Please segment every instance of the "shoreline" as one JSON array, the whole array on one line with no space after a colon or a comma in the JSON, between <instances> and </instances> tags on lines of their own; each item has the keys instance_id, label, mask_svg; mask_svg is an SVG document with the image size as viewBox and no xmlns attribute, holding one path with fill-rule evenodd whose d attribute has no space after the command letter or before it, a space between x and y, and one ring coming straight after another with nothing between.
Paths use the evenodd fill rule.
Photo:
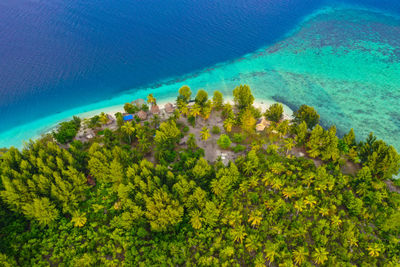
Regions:
<instances>
[{"instance_id":1,"label":"shoreline","mask_svg":"<svg viewBox=\"0 0 400 267\"><path fill-rule=\"evenodd\" d=\"M78 112L74 113L74 111L84 108L90 109L91 105L80 107L50 116L16 127L4 132L0 133L0 148L7 148L14 147L20 149L24 148L24 144L30 140L35 140L39 138L44 134L51 133L57 126L61 122L70 120L73 116L77 116L83 119L90 118L103 112L114 117L114 114L118 112L125 112L123 107L126 102L120 104L97 108L82 112ZM264 112L271 105L278 102L270 99L255 96L255 100L253 104L256 108L261 108L262 112ZM160 109L164 109L164 105L169 102L175 104L176 97L168 96L157 100ZM293 111L287 106L282 103L284 107L284 119L290 119L293 113ZM233 96L224 96L224 101L233 104ZM135 98L133 97L130 102L140 97ZM212 99L212 94L209 94L209 98ZM157 95L153 93L156 98L157 99Z\"/></svg>"}]
</instances>

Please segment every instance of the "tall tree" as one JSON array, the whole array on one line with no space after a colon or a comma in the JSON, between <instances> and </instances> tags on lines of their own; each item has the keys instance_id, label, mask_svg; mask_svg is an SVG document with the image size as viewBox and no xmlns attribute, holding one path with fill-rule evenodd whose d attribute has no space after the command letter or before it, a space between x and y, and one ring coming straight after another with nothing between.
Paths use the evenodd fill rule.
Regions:
<instances>
[{"instance_id":1,"label":"tall tree","mask_svg":"<svg viewBox=\"0 0 400 267\"><path fill-rule=\"evenodd\" d=\"M274 103L273 105L269 106L270 107L266 110L265 115L266 118L271 121L278 122L283 118L283 105L279 103Z\"/></svg>"},{"instance_id":2,"label":"tall tree","mask_svg":"<svg viewBox=\"0 0 400 267\"><path fill-rule=\"evenodd\" d=\"M179 89L179 93L178 100L182 100L182 101L187 103L191 100L190 99L192 93L191 90L189 86L183 85L185 86L183 86Z\"/></svg>"},{"instance_id":3,"label":"tall tree","mask_svg":"<svg viewBox=\"0 0 400 267\"><path fill-rule=\"evenodd\" d=\"M311 129L316 125L318 124L320 116L318 114L314 108L306 105L301 105L299 109L298 110L294 112L294 122L298 124L299 124L304 121L305 122L306 122L308 128Z\"/></svg>"},{"instance_id":4,"label":"tall tree","mask_svg":"<svg viewBox=\"0 0 400 267\"><path fill-rule=\"evenodd\" d=\"M218 110L220 110L223 106L223 97L222 93L218 91L214 91L213 98L213 106Z\"/></svg>"},{"instance_id":5,"label":"tall tree","mask_svg":"<svg viewBox=\"0 0 400 267\"><path fill-rule=\"evenodd\" d=\"M241 85L237 87L233 90L233 92L235 105L241 110L249 109L248 108L252 105L254 101L254 97L251 92L250 87L247 85Z\"/></svg>"}]
</instances>

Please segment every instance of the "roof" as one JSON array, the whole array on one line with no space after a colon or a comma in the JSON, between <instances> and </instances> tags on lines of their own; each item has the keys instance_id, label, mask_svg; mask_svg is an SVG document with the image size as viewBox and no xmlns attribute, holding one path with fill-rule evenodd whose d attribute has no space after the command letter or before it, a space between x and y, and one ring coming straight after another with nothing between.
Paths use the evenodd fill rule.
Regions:
<instances>
[{"instance_id":1,"label":"roof","mask_svg":"<svg viewBox=\"0 0 400 267\"><path fill-rule=\"evenodd\" d=\"M165 111L168 113L172 113L174 110L173 104L169 103L168 103L163 107L165 107Z\"/></svg>"},{"instance_id":2,"label":"roof","mask_svg":"<svg viewBox=\"0 0 400 267\"><path fill-rule=\"evenodd\" d=\"M266 117L262 117L258 122L260 124L264 125L266 127L271 125L271 121L270 121L266 119L264 118Z\"/></svg>"},{"instance_id":3,"label":"roof","mask_svg":"<svg viewBox=\"0 0 400 267\"><path fill-rule=\"evenodd\" d=\"M151 108L151 113L156 114L160 113L160 109L159 109L158 105L153 105Z\"/></svg>"},{"instance_id":4,"label":"roof","mask_svg":"<svg viewBox=\"0 0 400 267\"><path fill-rule=\"evenodd\" d=\"M147 117L147 113L142 110L140 110L137 114L137 115L141 120L145 120Z\"/></svg>"},{"instance_id":5,"label":"roof","mask_svg":"<svg viewBox=\"0 0 400 267\"><path fill-rule=\"evenodd\" d=\"M266 126L262 123L260 123L256 125L256 131L260 132L264 130Z\"/></svg>"},{"instance_id":6,"label":"roof","mask_svg":"<svg viewBox=\"0 0 400 267\"><path fill-rule=\"evenodd\" d=\"M123 120L126 121L128 121L133 120L133 116L134 115L131 114L123 116Z\"/></svg>"}]
</instances>

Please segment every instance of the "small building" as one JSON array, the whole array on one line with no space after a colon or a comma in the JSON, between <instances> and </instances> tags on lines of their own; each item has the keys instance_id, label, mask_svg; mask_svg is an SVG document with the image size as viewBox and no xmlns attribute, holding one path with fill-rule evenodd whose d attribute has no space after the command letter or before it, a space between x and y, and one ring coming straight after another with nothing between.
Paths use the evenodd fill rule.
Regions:
<instances>
[{"instance_id":1,"label":"small building","mask_svg":"<svg viewBox=\"0 0 400 267\"><path fill-rule=\"evenodd\" d=\"M159 109L158 105L153 105L150 110L153 115L158 115L160 113L160 109Z\"/></svg>"},{"instance_id":2,"label":"small building","mask_svg":"<svg viewBox=\"0 0 400 267\"><path fill-rule=\"evenodd\" d=\"M123 116L123 120L127 122L128 121L132 121L134 118L132 114L128 114L128 115Z\"/></svg>"},{"instance_id":3,"label":"small building","mask_svg":"<svg viewBox=\"0 0 400 267\"><path fill-rule=\"evenodd\" d=\"M141 110L137 113L137 117L138 116L140 120L146 120L147 118L147 113L142 110Z\"/></svg>"},{"instance_id":4,"label":"small building","mask_svg":"<svg viewBox=\"0 0 400 267\"><path fill-rule=\"evenodd\" d=\"M174 108L173 104L169 103L168 103L163 107L165 107L165 111L168 113L170 113L174 112Z\"/></svg>"},{"instance_id":5,"label":"small building","mask_svg":"<svg viewBox=\"0 0 400 267\"><path fill-rule=\"evenodd\" d=\"M270 126L271 124L271 122L267 120L263 117L258 121L258 124L256 126L256 131L260 132L264 130L265 128Z\"/></svg>"},{"instance_id":6,"label":"small building","mask_svg":"<svg viewBox=\"0 0 400 267\"><path fill-rule=\"evenodd\" d=\"M256 131L258 132L262 132L265 128L267 126L265 126L261 123L260 123L256 125Z\"/></svg>"},{"instance_id":7,"label":"small building","mask_svg":"<svg viewBox=\"0 0 400 267\"><path fill-rule=\"evenodd\" d=\"M140 108L145 104L145 100L143 99L137 99L131 103L133 104Z\"/></svg>"}]
</instances>

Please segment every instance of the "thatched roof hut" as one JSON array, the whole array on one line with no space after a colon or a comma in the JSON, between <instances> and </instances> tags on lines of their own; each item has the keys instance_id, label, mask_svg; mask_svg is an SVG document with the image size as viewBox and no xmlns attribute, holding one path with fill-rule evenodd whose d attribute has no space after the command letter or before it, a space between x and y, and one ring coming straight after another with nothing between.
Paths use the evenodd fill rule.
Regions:
<instances>
[{"instance_id":1,"label":"thatched roof hut","mask_svg":"<svg viewBox=\"0 0 400 267\"><path fill-rule=\"evenodd\" d=\"M259 120L259 121L257 125L256 126L256 131L260 132L264 130L265 128L270 126L271 124L271 122L267 120L263 117Z\"/></svg>"},{"instance_id":2,"label":"thatched roof hut","mask_svg":"<svg viewBox=\"0 0 400 267\"><path fill-rule=\"evenodd\" d=\"M168 113L170 113L174 112L174 108L173 104L169 103L168 103L163 107L165 107L165 111Z\"/></svg>"},{"instance_id":3,"label":"thatched roof hut","mask_svg":"<svg viewBox=\"0 0 400 267\"><path fill-rule=\"evenodd\" d=\"M154 115L158 115L160 113L160 109L159 109L158 105L153 105L150 110L150 112Z\"/></svg>"},{"instance_id":4,"label":"thatched roof hut","mask_svg":"<svg viewBox=\"0 0 400 267\"><path fill-rule=\"evenodd\" d=\"M140 110L137 114L138 117L142 120L146 120L147 118L147 113L142 110Z\"/></svg>"}]
</instances>

